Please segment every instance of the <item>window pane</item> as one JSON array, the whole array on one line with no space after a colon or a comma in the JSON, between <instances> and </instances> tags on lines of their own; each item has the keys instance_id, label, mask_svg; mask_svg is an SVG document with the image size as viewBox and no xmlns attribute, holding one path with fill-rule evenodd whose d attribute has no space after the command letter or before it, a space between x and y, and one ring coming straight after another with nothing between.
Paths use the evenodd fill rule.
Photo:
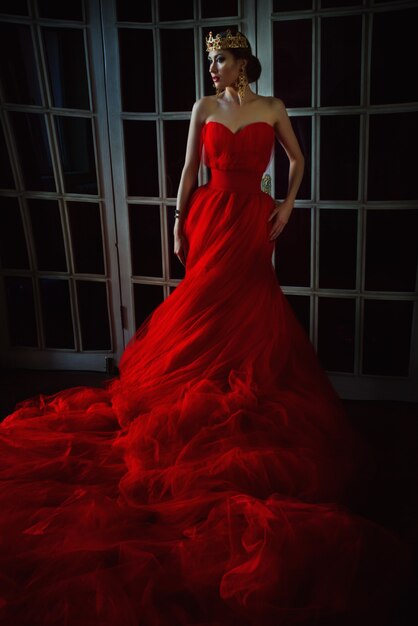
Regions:
<instances>
[{"instance_id":1,"label":"window pane","mask_svg":"<svg viewBox=\"0 0 418 626\"><path fill-rule=\"evenodd\" d=\"M8 318L8 324L10 341L12 346L19 346L38 347L34 300L32 279L24 277L9 277L4 277L6 302Z\"/></svg>"},{"instance_id":2,"label":"window pane","mask_svg":"<svg viewBox=\"0 0 418 626\"><path fill-rule=\"evenodd\" d=\"M312 0L273 0L273 12L288 11L296 11L301 10L312 9Z\"/></svg>"},{"instance_id":3,"label":"window pane","mask_svg":"<svg viewBox=\"0 0 418 626\"><path fill-rule=\"evenodd\" d=\"M308 20L296 20L275 22L273 26L274 82L274 95L282 99L287 107L311 106L312 68L312 20Z\"/></svg>"},{"instance_id":4,"label":"window pane","mask_svg":"<svg viewBox=\"0 0 418 626\"><path fill-rule=\"evenodd\" d=\"M166 165L166 177L167 197L176 197L180 180L182 169L184 164L189 124L189 120L178 120L174 121L164 121L164 133Z\"/></svg>"},{"instance_id":5,"label":"window pane","mask_svg":"<svg viewBox=\"0 0 418 626\"><path fill-rule=\"evenodd\" d=\"M167 0L159 0L159 20L163 21L182 20L189 19L193 19L194 15L193 8L193 0L182 0L182 3L176 2L167 2Z\"/></svg>"},{"instance_id":6,"label":"window pane","mask_svg":"<svg viewBox=\"0 0 418 626\"><path fill-rule=\"evenodd\" d=\"M323 18L321 25L321 106L342 105L354 105L360 103L361 40L362 24L362 15L340 17Z\"/></svg>"},{"instance_id":7,"label":"window pane","mask_svg":"<svg viewBox=\"0 0 418 626\"><path fill-rule=\"evenodd\" d=\"M386 11L373 14L373 23L371 69L371 90L370 94L371 104L409 102L418 100L418 81L413 78L416 74L416 58L418 58L418 40L416 36L416 28L418 21L418 7L399 11Z\"/></svg>"},{"instance_id":8,"label":"window pane","mask_svg":"<svg viewBox=\"0 0 418 626\"><path fill-rule=\"evenodd\" d=\"M128 195L133 196L159 196L158 164L157 155L156 124L152 121L123 120L123 122L126 162L126 168Z\"/></svg>"},{"instance_id":9,"label":"window pane","mask_svg":"<svg viewBox=\"0 0 418 626\"><path fill-rule=\"evenodd\" d=\"M5 189L15 189L14 179L10 163L8 151L2 127L0 123L0 188Z\"/></svg>"},{"instance_id":10,"label":"window pane","mask_svg":"<svg viewBox=\"0 0 418 626\"><path fill-rule=\"evenodd\" d=\"M364 303L363 365L363 374L398 376L407 376L409 371L412 317L414 303L410 301L378 300L371 300L367 299Z\"/></svg>"},{"instance_id":11,"label":"window pane","mask_svg":"<svg viewBox=\"0 0 418 626\"><path fill-rule=\"evenodd\" d=\"M163 287L159 285L154 285L134 284L135 318L137 329L164 299Z\"/></svg>"},{"instance_id":12,"label":"window pane","mask_svg":"<svg viewBox=\"0 0 418 626\"><path fill-rule=\"evenodd\" d=\"M356 260L357 238L357 210L343 210L321 209L320 213L319 284L319 288L339 288L356 289Z\"/></svg>"},{"instance_id":13,"label":"window pane","mask_svg":"<svg viewBox=\"0 0 418 626\"><path fill-rule=\"evenodd\" d=\"M355 324L355 300L344 298L329 298L321 297L318 303L318 356L323 367L329 371L353 372L354 366Z\"/></svg>"},{"instance_id":14,"label":"window pane","mask_svg":"<svg viewBox=\"0 0 418 626\"><path fill-rule=\"evenodd\" d=\"M31 30L29 26L7 23L0 23L0 77L4 92L5 102L20 104L41 105L42 103Z\"/></svg>"},{"instance_id":15,"label":"window pane","mask_svg":"<svg viewBox=\"0 0 418 626\"><path fill-rule=\"evenodd\" d=\"M64 108L90 109L85 51L83 32L81 29L55 28L43 28L43 34L49 77L49 82L52 95L53 106Z\"/></svg>"},{"instance_id":16,"label":"window pane","mask_svg":"<svg viewBox=\"0 0 418 626\"><path fill-rule=\"evenodd\" d=\"M195 85L194 38L194 33L192 29L160 29L161 51L162 82L163 98L163 111L190 111L196 98ZM182 59L187 59L187 62L181 64L181 70L176 63L173 67L173 50L177 58ZM179 77L181 81L179 84Z\"/></svg>"},{"instance_id":17,"label":"window pane","mask_svg":"<svg viewBox=\"0 0 418 626\"><path fill-rule=\"evenodd\" d=\"M211 0L201 0L201 13L203 18L216 17L234 16L238 15L238 0L224 0L220 3L215 3ZM217 28L217 32L220 32Z\"/></svg>"},{"instance_id":18,"label":"window pane","mask_svg":"<svg viewBox=\"0 0 418 626\"><path fill-rule=\"evenodd\" d=\"M290 120L305 159L305 168L302 182L297 194L297 199L311 199L311 117L301 116L291 116ZM279 142L275 142L275 198L285 198L287 194L289 170L289 160L285 151Z\"/></svg>"},{"instance_id":19,"label":"window pane","mask_svg":"<svg viewBox=\"0 0 418 626\"><path fill-rule=\"evenodd\" d=\"M366 261L365 284L366 289L375 290L400 291L415 291L418 251L418 210L407 210L397 209L395 210L367 210Z\"/></svg>"},{"instance_id":20,"label":"window pane","mask_svg":"<svg viewBox=\"0 0 418 626\"><path fill-rule=\"evenodd\" d=\"M275 264L277 276L280 284L288 286L310 286L311 224L311 209L301 208L294 208L289 221L283 231L276 240L275 255Z\"/></svg>"},{"instance_id":21,"label":"window pane","mask_svg":"<svg viewBox=\"0 0 418 626\"><path fill-rule=\"evenodd\" d=\"M173 206L166 207L167 213L167 225L168 231L167 236L168 238L167 245L169 253L169 265L170 279L182 279L185 275L185 268L174 253L174 235L173 235L175 220L174 215L175 207Z\"/></svg>"},{"instance_id":22,"label":"window pane","mask_svg":"<svg viewBox=\"0 0 418 626\"><path fill-rule=\"evenodd\" d=\"M82 345L82 350L110 350L111 346L106 282L82 281L77 281L77 289L78 307L81 327Z\"/></svg>"},{"instance_id":23,"label":"window pane","mask_svg":"<svg viewBox=\"0 0 418 626\"><path fill-rule=\"evenodd\" d=\"M202 63L204 83L204 95L212 95L216 93L209 71L208 51L207 53L205 44L202 53ZM225 32L228 28L234 33L237 29L237 24L229 24L227 25L218 25L214 28L203 29L202 33L203 41L209 36L209 32L212 31L215 36L216 33ZM219 10L219 5L215 8Z\"/></svg>"},{"instance_id":24,"label":"window pane","mask_svg":"<svg viewBox=\"0 0 418 626\"><path fill-rule=\"evenodd\" d=\"M69 193L90 194L96 195L98 192L95 159L93 143L92 128L91 120L87 118L62 116L55 116L61 159L64 177L65 192Z\"/></svg>"},{"instance_id":25,"label":"window pane","mask_svg":"<svg viewBox=\"0 0 418 626\"><path fill-rule=\"evenodd\" d=\"M17 15L28 15L27 0L2 0L1 5L0 13L6 14Z\"/></svg>"},{"instance_id":26,"label":"window pane","mask_svg":"<svg viewBox=\"0 0 418 626\"><path fill-rule=\"evenodd\" d=\"M321 121L320 196L322 200L357 200L358 196L359 143L359 116L340 115L338 116L322 116Z\"/></svg>"},{"instance_id":27,"label":"window pane","mask_svg":"<svg viewBox=\"0 0 418 626\"><path fill-rule=\"evenodd\" d=\"M310 328L310 296L302 296L291 294L285 294L297 318L303 327L307 335L309 336Z\"/></svg>"},{"instance_id":28,"label":"window pane","mask_svg":"<svg viewBox=\"0 0 418 626\"><path fill-rule=\"evenodd\" d=\"M123 111L138 112L153 112L155 108L155 86L154 77L155 73L153 39L153 31L149 29L120 29L119 30L119 46L121 87L122 107ZM141 63L140 74L140 88L138 76L138 63L140 59L146 59L146 62Z\"/></svg>"},{"instance_id":29,"label":"window pane","mask_svg":"<svg viewBox=\"0 0 418 626\"><path fill-rule=\"evenodd\" d=\"M67 271L67 267L64 244L62 225L58 202L40 199L29 199L28 204L37 261L37 269L43 271Z\"/></svg>"},{"instance_id":30,"label":"window pane","mask_svg":"<svg viewBox=\"0 0 418 626\"><path fill-rule=\"evenodd\" d=\"M117 17L118 21L150 22L152 21L152 17L151 0L141 0L141 2L132 2L132 0L116 0Z\"/></svg>"},{"instance_id":31,"label":"window pane","mask_svg":"<svg viewBox=\"0 0 418 626\"><path fill-rule=\"evenodd\" d=\"M143 206L145 205L129 205L130 234L132 262L132 270L134 275L150 276L155 277L162 277L162 257L161 240L160 209L159 205Z\"/></svg>"},{"instance_id":32,"label":"window pane","mask_svg":"<svg viewBox=\"0 0 418 626\"><path fill-rule=\"evenodd\" d=\"M19 205L17 198L7 197L0 197L0 252L1 264L3 268L12 269L29 269L29 262L26 243Z\"/></svg>"},{"instance_id":33,"label":"window pane","mask_svg":"<svg viewBox=\"0 0 418 626\"><path fill-rule=\"evenodd\" d=\"M45 278L40 279L40 289L46 347L49 348L63 348L74 349L74 342L73 329L68 281L64 280Z\"/></svg>"},{"instance_id":34,"label":"window pane","mask_svg":"<svg viewBox=\"0 0 418 626\"><path fill-rule=\"evenodd\" d=\"M55 191L55 183L54 179L49 145L44 116L38 114L15 112L9 112L10 117L19 158L19 163L23 174L26 190Z\"/></svg>"},{"instance_id":35,"label":"window pane","mask_svg":"<svg viewBox=\"0 0 418 626\"><path fill-rule=\"evenodd\" d=\"M38 0L39 13L41 17L69 20L83 20L82 5L82 0L61 0L58 2L55 0Z\"/></svg>"},{"instance_id":36,"label":"window pane","mask_svg":"<svg viewBox=\"0 0 418 626\"><path fill-rule=\"evenodd\" d=\"M398 113L376 114L370 115L369 141L368 178L368 200L416 200L418 196L416 181L416 153L418 141L418 112Z\"/></svg>"},{"instance_id":37,"label":"window pane","mask_svg":"<svg viewBox=\"0 0 418 626\"><path fill-rule=\"evenodd\" d=\"M100 210L100 205L88 202L67 202L67 206L69 221L75 272L80 273L103 274L105 273L103 250L102 230Z\"/></svg>"}]
</instances>

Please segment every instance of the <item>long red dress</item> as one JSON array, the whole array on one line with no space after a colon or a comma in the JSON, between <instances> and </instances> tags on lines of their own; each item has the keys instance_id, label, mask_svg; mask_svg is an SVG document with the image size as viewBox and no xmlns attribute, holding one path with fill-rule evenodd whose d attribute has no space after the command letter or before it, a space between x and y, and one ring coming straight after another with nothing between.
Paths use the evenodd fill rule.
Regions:
<instances>
[{"instance_id":1,"label":"long red dress","mask_svg":"<svg viewBox=\"0 0 418 626\"><path fill-rule=\"evenodd\" d=\"M1 425L0 564L1 625L27 626L252 626L382 624L405 574L407 555L401 536L351 512L344 499L363 473L373 471L365 444L358 438L306 335L280 289L271 261L274 243L268 238L273 200L260 190L260 181L273 151L274 131L266 122L255 122L234 133L220 123L210 122L201 131L206 161L211 169L211 181L194 192L184 227L189 246L185 279L142 325L122 357L119 376L102 389L78 387L22 403Z\"/></svg>"}]
</instances>

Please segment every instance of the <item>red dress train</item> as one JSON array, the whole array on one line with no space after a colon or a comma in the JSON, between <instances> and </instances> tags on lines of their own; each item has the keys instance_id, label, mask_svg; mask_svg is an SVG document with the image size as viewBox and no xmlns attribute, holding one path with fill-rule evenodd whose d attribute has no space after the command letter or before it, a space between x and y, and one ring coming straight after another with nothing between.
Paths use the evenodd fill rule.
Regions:
<instances>
[{"instance_id":1,"label":"red dress train","mask_svg":"<svg viewBox=\"0 0 418 626\"><path fill-rule=\"evenodd\" d=\"M263 122L252 123L234 134L220 123L212 122L203 127L202 138L212 180L194 192L184 227L189 246L185 279L143 324L121 358L120 375L103 388L74 388L22 403L0 426L1 487L0 500L0 624L19 626L255 626L383 624L405 576L408 552L399 534L351 512L345 500L351 488L374 471L366 447L347 420L341 403L319 363L313 348L280 289L271 261L274 243L268 237L273 200L260 190L260 178L270 159L275 136L271 126Z\"/></svg>"}]
</instances>

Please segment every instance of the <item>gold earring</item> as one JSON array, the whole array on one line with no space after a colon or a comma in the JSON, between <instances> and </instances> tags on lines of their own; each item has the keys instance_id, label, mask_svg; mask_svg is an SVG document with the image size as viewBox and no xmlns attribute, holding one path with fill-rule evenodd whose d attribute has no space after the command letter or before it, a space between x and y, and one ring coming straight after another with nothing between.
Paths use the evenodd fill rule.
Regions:
<instances>
[{"instance_id":1,"label":"gold earring","mask_svg":"<svg viewBox=\"0 0 418 626\"><path fill-rule=\"evenodd\" d=\"M244 67L241 67L239 71L238 80L237 78L236 84L236 88L241 105L242 104L244 97L246 88L249 84L247 76Z\"/></svg>"}]
</instances>

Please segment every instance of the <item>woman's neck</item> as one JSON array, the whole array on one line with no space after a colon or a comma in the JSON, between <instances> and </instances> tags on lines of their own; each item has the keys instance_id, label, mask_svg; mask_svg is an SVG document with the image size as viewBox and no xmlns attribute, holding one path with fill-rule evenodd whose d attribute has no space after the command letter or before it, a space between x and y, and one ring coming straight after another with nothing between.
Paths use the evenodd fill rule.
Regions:
<instances>
[{"instance_id":1,"label":"woman's neck","mask_svg":"<svg viewBox=\"0 0 418 626\"><path fill-rule=\"evenodd\" d=\"M227 86L224 91L223 96L224 100L237 105L237 106L241 106L255 99L256 95L251 89L248 85L247 85L243 95L242 102L241 102L239 97L238 92L233 86Z\"/></svg>"}]
</instances>

